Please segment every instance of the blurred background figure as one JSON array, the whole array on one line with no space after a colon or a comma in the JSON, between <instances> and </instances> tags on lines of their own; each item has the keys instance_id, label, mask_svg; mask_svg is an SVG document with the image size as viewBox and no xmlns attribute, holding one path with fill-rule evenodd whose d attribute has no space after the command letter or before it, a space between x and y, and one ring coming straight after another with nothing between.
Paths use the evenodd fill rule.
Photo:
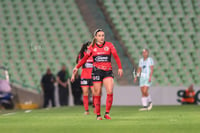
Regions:
<instances>
[{"instance_id":1,"label":"blurred background figure","mask_svg":"<svg viewBox=\"0 0 200 133\"><path fill-rule=\"evenodd\" d=\"M152 77L154 69L154 62L152 57L149 57L149 50L147 49L143 49L142 53L143 59L142 57L139 61L139 64L137 72L137 76L135 76L134 81L136 84L137 78L138 77L140 76L139 87L140 85L142 96L141 101L143 106L144 107L140 109L140 111L151 110L152 108L152 100L150 95L149 92L148 93L150 87L152 83Z\"/></svg>"},{"instance_id":2,"label":"blurred background figure","mask_svg":"<svg viewBox=\"0 0 200 133\"><path fill-rule=\"evenodd\" d=\"M193 84L192 84L184 91L182 90L178 91L178 96L182 97L183 98L176 100L179 102L183 104L197 104L196 100L195 93L193 86ZM183 92L182 94L181 96L181 92Z\"/></svg>"},{"instance_id":3,"label":"blurred background figure","mask_svg":"<svg viewBox=\"0 0 200 133\"><path fill-rule=\"evenodd\" d=\"M92 100L94 113L96 112L94 106L95 108L94 103L94 89L92 77L93 65L93 56L90 56L87 60L85 64L83 64L81 74L80 78L81 77L80 85L82 89L83 97L83 103L85 111L85 114L88 115L89 113L90 96L91 93L92 97ZM76 63L78 63L83 58L87 51L89 46L90 46L91 42L87 41L89 42L84 43L81 48L76 59ZM73 74L71 78L71 82L73 82L75 75Z\"/></svg>"},{"instance_id":4,"label":"blurred background figure","mask_svg":"<svg viewBox=\"0 0 200 133\"><path fill-rule=\"evenodd\" d=\"M12 109L14 108L13 97L11 90L12 90L12 89L9 82L9 77L8 72L6 68L1 66L0 69L4 71L5 77L5 79L0 79L0 110L1 108L8 109Z\"/></svg>"},{"instance_id":5,"label":"blurred background figure","mask_svg":"<svg viewBox=\"0 0 200 133\"><path fill-rule=\"evenodd\" d=\"M49 105L49 101L51 101L52 107L55 107L55 103L54 92L55 89L54 84L56 80L55 81L55 77L52 73L50 69L51 68L47 68L46 74L43 75L41 81L41 86L43 90L44 96L44 102L43 107L45 108Z\"/></svg>"},{"instance_id":6,"label":"blurred background figure","mask_svg":"<svg viewBox=\"0 0 200 133\"><path fill-rule=\"evenodd\" d=\"M69 101L69 94L68 81L69 75L67 71L66 72L66 68L65 64L63 64L60 71L58 72L57 77L58 86L59 92L58 90L59 94L59 102L60 106L64 106L68 105Z\"/></svg>"},{"instance_id":7,"label":"blurred background figure","mask_svg":"<svg viewBox=\"0 0 200 133\"><path fill-rule=\"evenodd\" d=\"M81 99L82 95L82 91L80 81L81 83L81 79L79 74L77 72L74 79L74 82L71 82L72 92L72 93L74 100L74 105L82 105L83 103Z\"/></svg>"}]
</instances>

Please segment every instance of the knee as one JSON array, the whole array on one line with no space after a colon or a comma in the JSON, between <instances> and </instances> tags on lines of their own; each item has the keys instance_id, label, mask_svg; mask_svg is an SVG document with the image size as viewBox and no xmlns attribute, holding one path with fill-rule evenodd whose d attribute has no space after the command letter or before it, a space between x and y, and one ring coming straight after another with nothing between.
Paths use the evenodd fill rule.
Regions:
<instances>
[{"instance_id":1,"label":"knee","mask_svg":"<svg viewBox=\"0 0 200 133\"><path fill-rule=\"evenodd\" d=\"M142 92L142 97L147 97L148 96L148 92Z\"/></svg>"},{"instance_id":2,"label":"knee","mask_svg":"<svg viewBox=\"0 0 200 133\"><path fill-rule=\"evenodd\" d=\"M108 88L107 90L107 94L113 94L113 89L112 88Z\"/></svg>"},{"instance_id":3,"label":"knee","mask_svg":"<svg viewBox=\"0 0 200 133\"><path fill-rule=\"evenodd\" d=\"M83 91L83 95L86 96L88 95L88 91Z\"/></svg>"},{"instance_id":4,"label":"knee","mask_svg":"<svg viewBox=\"0 0 200 133\"><path fill-rule=\"evenodd\" d=\"M101 88L99 89L95 89L93 93L93 95L98 96L102 95L101 94Z\"/></svg>"}]
</instances>

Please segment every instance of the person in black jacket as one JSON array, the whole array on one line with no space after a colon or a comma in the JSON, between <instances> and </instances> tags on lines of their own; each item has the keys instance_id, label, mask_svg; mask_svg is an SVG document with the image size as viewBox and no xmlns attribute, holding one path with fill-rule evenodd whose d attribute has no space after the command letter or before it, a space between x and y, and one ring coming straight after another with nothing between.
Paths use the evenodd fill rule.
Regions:
<instances>
[{"instance_id":1,"label":"person in black jacket","mask_svg":"<svg viewBox=\"0 0 200 133\"><path fill-rule=\"evenodd\" d=\"M64 106L68 105L69 94L68 83L69 74L68 73L66 70L66 66L63 64L61 69L58 73L57 75L57 79L59 91L59 100L60 106Z\"/></svg>"},{"instance_id":2,"label":"person in black jacket","mask_svg":"<svg viewBox=\"0 0 200 133\"><path fill-rule=\"evenodd\" d=\"M41 81L41 86L43 90L44 94L44 102L43 107L46 108L48 106L49 102L50 100L52 105L54 108L55 106L55 101L54 92L55 88L54 85L55 81L56 81L54 76L51 72L50 68L47 68L46 74L43 75Z\"/></svg>"},{"instance_id":3,"label":"person in black jacket","mask_svg":"<svg viewBox=\"0 0 200 133\"><path fill-rule=\"evenodd\" d=\"M74 99L74 104L77 105L82 105L83 103L81 99L82 94L81 83L80 85L81 80L80 75L77 73L76 73L74 82L71 82L72 92Z\"/></svg>"}]
</instances>

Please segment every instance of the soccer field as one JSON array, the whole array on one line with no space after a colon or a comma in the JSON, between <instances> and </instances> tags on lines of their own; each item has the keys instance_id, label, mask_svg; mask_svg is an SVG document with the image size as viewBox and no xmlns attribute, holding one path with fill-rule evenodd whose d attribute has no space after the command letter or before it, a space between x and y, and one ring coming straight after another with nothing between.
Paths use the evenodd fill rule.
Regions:
<instances>
[{"instance_id":1,"label":"soccer field","mask_svg":"<svg viewBox=\"0 0 200 133\"><path fill-rule=\"evenodd\" d=\"M29 111L16 110L14 111L0 111L0 129L1 133L91 133L141 133L196 133L200 132L200 110L199 106L192 106L154 106L151 111L143 112L138 111L139 107L135 106L116 106L112 107L111 114L112 120L107 120L97 121L95 116L92 111L89 116L84 115L83 106L72 107L68 107L48 109L41 109ZM105 107L102 107L101 112L105 111Z\"/></svg>"}]
</instances>

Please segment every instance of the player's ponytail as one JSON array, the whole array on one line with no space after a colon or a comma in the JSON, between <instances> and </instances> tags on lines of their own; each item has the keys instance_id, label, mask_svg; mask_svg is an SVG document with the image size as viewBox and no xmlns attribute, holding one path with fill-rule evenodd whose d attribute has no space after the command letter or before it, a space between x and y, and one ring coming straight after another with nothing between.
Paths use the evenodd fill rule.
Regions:
<instances>
[{"instance_id":1,"label":"player's ponytail","mask_svg":"<svg viewBox=\"0 0 200 133\"><path fill-rule=\"evenodd\" d=\"M96 41L95 37L94 37L91 44L92 46L93 48L94 46L96 42Z\"/></svg>"},{"instance_id":2,"label":"player's ponytail","mask_svg":"<svg viewBox=\"0 0 200 133\"><path fill-rule=\"evenodd\" d=\"M87 47L92 43L88 41L89 42L84 43L82 46L81 50L80 50L78 55L76 59L76 63L78 63L78 61L84 57L84 53L87 49Z\"/></svg>"}]
</instances>

